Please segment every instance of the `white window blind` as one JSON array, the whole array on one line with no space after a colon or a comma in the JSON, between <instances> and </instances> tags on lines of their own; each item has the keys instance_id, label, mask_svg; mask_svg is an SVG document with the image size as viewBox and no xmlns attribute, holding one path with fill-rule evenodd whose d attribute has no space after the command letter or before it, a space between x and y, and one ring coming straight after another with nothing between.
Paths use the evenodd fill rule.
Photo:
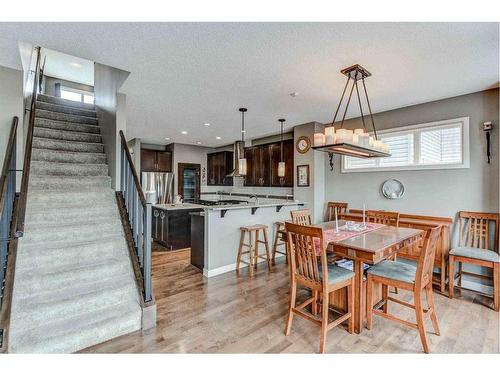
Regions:
<instances>
[{"instance_id":1,"label":"white window blind","mask_svg":"<svg viewBox=\"0 0 500 375\"><path fill-rule=\"evenodd\" d=\"M469 117L454 119L404 127L378 132L379 138L390 147L391 156L384 158L364 159L342 156L342 172L358 172L388 170L402 170L464 168L469 168Z\"/></svg>"}]
</instances>

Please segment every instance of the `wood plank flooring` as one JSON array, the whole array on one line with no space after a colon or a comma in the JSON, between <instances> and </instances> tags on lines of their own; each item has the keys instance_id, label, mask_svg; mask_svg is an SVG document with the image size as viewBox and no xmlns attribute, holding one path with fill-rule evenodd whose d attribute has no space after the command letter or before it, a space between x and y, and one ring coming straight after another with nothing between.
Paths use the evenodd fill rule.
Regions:
<instances>
[{"instance_id":1,"label":"wood plank flooring","mask_svg":"<svg viewBox=\"0 0 500 375\"><path fill-rule=\"evenodd\" d=\"M317 353L319 349L319 328L300 317L294 318L290 336L284 336L284 331L288 300L288 267L282 262L277 264L270 274L263 263L253 278L249 278L247 270L242 271L239 278L233 271L207 280L189 262L189 250L174 252L153 252L153 280L157 306L157 327L145 332L135 332L86 349L84 353ZM491 304L490 299L463 290L452 300L435 292L436 309L442 336L433 335L430 322L426 321L431 353L499 353L499 314L484 305ZM418 332L375 316L372 331L365 330L359 335L351 335L342 327L334 328L327 336L327 353L422 353ZM411 310L391 303L388 310L404 318L415 320ZM399 296L409 301L412 295L400 290ZM306 293L301 293L302 298L306 299Z\"/></svg>"}]
</instances>

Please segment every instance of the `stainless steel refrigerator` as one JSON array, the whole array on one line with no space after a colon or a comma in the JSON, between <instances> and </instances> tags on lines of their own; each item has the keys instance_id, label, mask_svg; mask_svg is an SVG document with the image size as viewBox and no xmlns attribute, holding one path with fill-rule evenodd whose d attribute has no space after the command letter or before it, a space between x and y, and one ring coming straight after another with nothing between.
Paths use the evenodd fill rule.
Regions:
<instances>
[{"instance_id":1,"label":"stainless steel refrigerator","mask_svg":"<svg viewBox=\"0 0 500 375\"><path fill-rule=\"evenodd\" d=\"M174 173L154 172L142 172L141 177L141 183L143 191L146 196L153 196L153 202L157 204L162 204L173 203L174 199Z\"/></svg>"}]
</instances>

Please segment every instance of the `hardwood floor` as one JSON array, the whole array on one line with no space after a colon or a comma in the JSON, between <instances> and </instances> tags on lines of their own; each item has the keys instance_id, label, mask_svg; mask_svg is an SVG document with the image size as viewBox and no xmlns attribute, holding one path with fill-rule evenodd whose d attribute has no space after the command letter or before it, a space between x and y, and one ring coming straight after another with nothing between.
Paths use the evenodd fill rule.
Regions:
<instances>
[{"instance_id":1,"label":"hardwood floor","mask_svg":"<svg viewBox=\"0 0 500 375\"><path fill-rule=\"evenodd\" d=\"M289 281L287 267L283 261L278 261L273 271L269 273L265 264L261 264L254 277L250 278L245 268L238 277L232 272L209 279L203 278L202 274L189 264L189 250L173 252L153 252L153 280L158 312L157 327L145 332L135 332L86 349L84 353L317 353L319 349L319 328L304 319L294 318L290 336L283 335L287 310ZM430 321L426 321L431 353L499 353L499 314L484 305L492 300L463 290L452 300L435 292L436 309L442 336L433 335ZM423 353L417 331L374 316L372 331L365 330L359 335L348 333L343 325L328 332L326 353ZM414 319L413 310L391 303L388 310L407 319ZM400 290L398 297L410 301L411 294ZM301 292L301 297L305 300L306 294Z\"/></svg>"}]
</instances>

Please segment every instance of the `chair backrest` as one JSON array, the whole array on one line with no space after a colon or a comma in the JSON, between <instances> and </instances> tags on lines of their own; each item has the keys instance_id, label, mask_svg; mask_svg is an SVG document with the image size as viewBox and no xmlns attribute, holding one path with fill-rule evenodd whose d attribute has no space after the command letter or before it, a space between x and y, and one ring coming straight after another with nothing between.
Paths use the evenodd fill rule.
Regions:
<instances>
[{"instance_id":1,"label":"chair backrest","mask_svg":"<svg viewBox=\"0 0 500 375\"><path fill-rule=\"evenodd\" d=\"M459 211L459 228L460 232L459 237L459 246L464 246L476 248L493 250L498 252L499 224L499 214L493 213L474 212L464 211ZM493 226L493 246L491 248L491 227Z\"/></svg>"},{"instance_id":2,"label":"chair backrest","mask_svg":"<svg viewBox=\"0 0 500 375\"><path fill-rule=\"evenodd\" d=\"M347 211L348 205L348 203L340 202L328 202L327 206L326 221L333 221L335 218L335 209L337 209L337 215L348 212Z\"/></svg>"},{"instance_id":3,"label":"chair backrest","mask_svg":"<svg viewBox=\"0 0 500 375\"><path fill-rule=\"evenodd\" d=\"M294 224L303 225L311 225L312 223L311 219L310 210L308 209L304 209L300 210L290 211L292 221Z\"/></svg>"},{"instance_id":4,"label":"chair backrest","mask_svg":"<svg viewBox=\"0 0 500 375\"><path fill-rule=\"evenodd\" d=\"M288 248L290 253L291 270L294 276L301 283L313 288L317 288L321 287L322 281L326 285L328 282L327 261L323 238L323 232L321 228L295 224L287 222L285 224L287 235ZM316 255L315 241L320 243L321 256L320 256L323 278L320 277L317 253Z\"/></svg>"},{"instance_id":5,"label":"chair backrest","mask_svg":"<svg viewBox=\"0 0 500 375\"><path fill-rule=\"evenodd\" d=\"M399 216L400 216L399 212L395 212L375 210L366 210L366 220L369 222L384 224L385 225L399 227Z\"/></svg>"},{"instance_id":6,"label":"chair backrest","mask_svg":"<svg viewBox=\"0 0 500 375\"><path fill-rule=\"evenodd\" d=\"M437 245L440 235L441 230L441 226L437 226L426 231L424 242L420 254L417 265L416 279L415 282L417 288L422 288L430 282L432 283L433 269L436 249Z\"/></svg>"}]
</instances>

